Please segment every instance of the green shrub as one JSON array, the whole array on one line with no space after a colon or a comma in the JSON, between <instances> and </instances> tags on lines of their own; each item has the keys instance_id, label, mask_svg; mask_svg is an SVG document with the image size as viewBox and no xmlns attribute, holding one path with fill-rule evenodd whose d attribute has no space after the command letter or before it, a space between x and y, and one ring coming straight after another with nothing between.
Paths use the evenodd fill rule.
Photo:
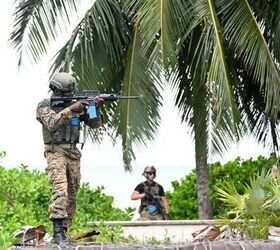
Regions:
<instances>
[{"instance_id":1,"label":"green shrub","mask_svg":"<svg viewBox=\"0 0 280 250\"><path fill-rule=\"evenodd\" d=\"M51 187L48 182L46 174L36 170L29 170L27 166L22 165L17 168L6 169L0 165L0 247L5 247L15 243L12 233L26 225L37 226L41 224L45 225L48 233L52 235L52 225L48 218L48 205L51 194ZM133 215L134 209L128 208L124 211L118 208L113 207L114 198L103 193L105 187L99 187L95 189L91 189L88 183L83 183L78 194L77 211L70 233L76 234L80 234L93 229L88 227L86 223L90 221L119 220L131 220ZM0 152L0 158L6 155Z\"/></svg>"},{"instance_id":2,"label":"green shrub","mask_svg":"<svg viewBox=\"0 0 280 250\"><path fill-rule=\"evenodd\" d=\"M252 173L258 173L263 169L268 170L276 162L276 158L273 157L268 159L260 156L255 160L250 159L248 160L241 160L239 157L234 160L222 165L218 162L213 164L208 164L209 174L209 184L210 196L212 204L214 217L227 216L227 209L224 203L217 198L217 193L214 189L214 187L222 187L225 183L232 182L236 187L238 192L244 192L244 183L249 183ZM193 169L186 177L178 181L173 181L172 184L174 191L166 194L169 201L170 209L170 215L172 219L198 219L197 202L196 173Z\"/></svg>"},{"instance_id":3,"label":"green shrub","mask_svg":"<svg viewBox=\"0 0 280 250\"><path fill-rule=\"evenodd\" d=\"M230 182L221 187L215 187L219 199L224 202L227 210L227 214L232 216L235 219L239 219L243 220L243 223L237 223L231 226L245 233L248 239L267 239L269 226L280 226L280 221L279 217L280 213L280 203L279 199L280 195L280 176L278 172L274 173L269 170L263 170L250 176L250 180L248 184L246 183L239 184L243 187L243 192L238 192L236 185Z\"/></svg>"}]
</instances>

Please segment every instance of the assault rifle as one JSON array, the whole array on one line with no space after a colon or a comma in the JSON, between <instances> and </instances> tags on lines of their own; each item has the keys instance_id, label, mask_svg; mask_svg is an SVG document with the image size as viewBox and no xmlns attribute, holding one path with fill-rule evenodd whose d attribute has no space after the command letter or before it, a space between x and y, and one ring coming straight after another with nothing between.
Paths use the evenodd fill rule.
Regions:
<instances>
[{"instance_id":1,"label":"assault rifle","mask_svg":"<svg viewBox=\"0 0 280 250\"><path fill-rule=\"evenodd\" d=\"M102 98L105 102L113 102L119 100L139 99L139 96L124 96L113 94L101 94L97 91L88 90L84 90L81 95L73 96L52 96L50 99L51 103L51 107L58 106L62 106L66 104L71 104L71 103L76 101L80 101L85 104L88 105L88 109L89 119L93 119L97 117L96 108L94 101L94 98L98 97Z\"/></svg>"}]
</instances>

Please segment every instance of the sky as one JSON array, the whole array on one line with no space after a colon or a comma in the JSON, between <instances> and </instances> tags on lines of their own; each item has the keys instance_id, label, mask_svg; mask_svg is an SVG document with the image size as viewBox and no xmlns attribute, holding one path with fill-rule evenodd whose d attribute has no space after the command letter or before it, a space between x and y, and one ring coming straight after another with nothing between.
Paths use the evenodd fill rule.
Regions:
<instances>
[{"instance_id":1,"label":"sky","mask_svg":"<svg viewBox=\"0 0 280 250\"><path fill-rule=\"evenodd\" d=\"M115 206L122 208L139 206L139 201L130 201L130 196L136 185L145 180L141 173L146 165L154 165L157 170L156 180L167 190L172 191L171 182L185 177L195 166L194 144L190 131L187 126L181 124L177 109L173 106L173 97L170 91L163 92L165 106L161 109L162 121L154 142L148 142L146 147L136 149L136 160L132 162L133 172L129 173L125 172L123 167L121 145L119 141L114 147L109 139L98 145L87 141L82 151L83 156L81 162L82 182L88 182L92 188L99 186L105 186L105 193L115 197ZM39 101L49 96L48 87L48 71L51 64L50 60L58 48L59 43L51 48L48 56L44 56L38 65L26 65L19 70L17 65L18 57L17 52L8 46L8 39L11 28L12 14L13 10L9 1L3 1L1 5L0 28L1 32L0 41L0 80L1 95L0 102L1 115L0 126L0 151L6 151L7 155L0 164L6 167L17 167L21 164L27 165L31 169L45 170L46 161L43 155L43 146L41 130L41 124L36 121L35 114L36 108ZM234 145L221 157L210 158L210 162L220 161L224 163L235 159L238 155L243 159L255 158L259 155L267 156L269 151L256 143L252 138L247 137L238 145Z\"/></svg>"}]
</instances>

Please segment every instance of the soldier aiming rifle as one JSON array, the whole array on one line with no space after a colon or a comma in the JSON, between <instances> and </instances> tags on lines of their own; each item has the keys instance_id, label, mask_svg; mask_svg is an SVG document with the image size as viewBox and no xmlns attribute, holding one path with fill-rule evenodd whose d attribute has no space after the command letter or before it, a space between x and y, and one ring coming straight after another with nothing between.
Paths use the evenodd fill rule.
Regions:
<instances>
[{"instance_id":1,"label":"soldier aiming rifle","mask_svg":"<svg viewBox=\"0 0 280 250\"><path fill-rule=\"evenodd\" d=\"M67 232L72 222L76 209L76 202L78 190L80 186L80 163L81 153L77 147L77 143L81 143L81 122L93 129L102 125L103 121L100 108L106 101L114 101L120 99L135 99L138 97L124 97L111 94L102 94L92 91L85 92L80 96L75 96L75 89L76 81L74 77L67 73L62 72L54 75L49 84L49 87L53 92L50 98L42 100L37 106L36 115L37 120L42 124L42 129L44 145L44 155L47 161L47 166L46 171L48 175L48 179L52 187L52 195L49 206L49 217L53 224L53 239L56 244L65 245L72 244L67 236Z\"/></svg>"}]
</instances>

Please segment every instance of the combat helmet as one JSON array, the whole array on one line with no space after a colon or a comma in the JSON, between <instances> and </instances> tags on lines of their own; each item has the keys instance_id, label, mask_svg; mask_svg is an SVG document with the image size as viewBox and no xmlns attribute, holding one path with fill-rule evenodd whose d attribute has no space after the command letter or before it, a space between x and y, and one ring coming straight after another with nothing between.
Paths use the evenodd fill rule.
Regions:
<instances>
[{"instance_id":1,"label":"combat helmet","mask_svg":"<svg viewBox=\"0 0 280 250\"><path fill-rule=\"evenodd\" d=\"M71 74L63 72L59 72L61 73L56 73L50 81L49 86L50 89L55 92L71 92L75 90L76 79L75 81L75 79Z\"/></svg>"},{"instance_id":2,"label":"combat helmet","mask_svg":"<svg viewBox=\"0 0 280 250\"><path fill-rule=\"evenodd\" d=\"M156 170L154 166L149 166L145 167L145 168L142 175L143 175L147 178L148 177L148 173L151 172L157 173L156 172Z\"/></svg>"}]
</instances>

